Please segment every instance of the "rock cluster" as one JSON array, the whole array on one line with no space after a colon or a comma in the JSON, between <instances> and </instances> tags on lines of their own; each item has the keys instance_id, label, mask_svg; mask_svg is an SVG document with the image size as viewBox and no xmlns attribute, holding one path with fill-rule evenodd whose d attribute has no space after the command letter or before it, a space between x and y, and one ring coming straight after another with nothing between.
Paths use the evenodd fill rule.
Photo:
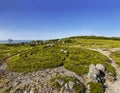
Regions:
<instances>
[{"instance_id":1,"label":"rock cluster","mask_svg":"<svg viewBox=\"0 0 120 93\"><path fill-rule=\"evenodd\" d=\"M91 64L89 68L89 72L87 76L89 80L89 82L104 82L105 68L102 64L97 64L96 66L93 64Z\"/></svg>"},{"instance_id":2,"label":"rock cluster","mask_svg":"<svg viewBox=\"0 0 120 93\"><path fill-rule=\"evenodd\" d=\"M83 84L78 80L76 78L72 77L65 76L63 77L62 75L62 78L58 77L56 77L56 78L53 82L52 80L53 85L56 85L56 84L59 85L59 88L58 86L57 87L60 91L60 93L85 93ZM55 86L55 87L56 87L56 86Z\"/></svg>"},{"instance_id":3,"label":"rock cluster","mask_svg":"<svg viewBox=\"0 0 120 93\"><path fill-rule=\"evenodd\" d=\"M41 71L38 71L30 73L25 73L11 72L7 71L6 68L5 63L3 63L0 67L0 93L57 93L61 92L59 91L52 86L51 85L49 81L52 77L57 75L58 74L65 76L73 76L77 78L79 80L83 82L82 78L80 77L76 74L75 73L68 70L63 67L59 67L50 69L46 69ZM71 88L72 86L71 82L69 85L71 85ZM60 79L56 80L59 81L59 80Z\"/></svg>"}]
</instances>

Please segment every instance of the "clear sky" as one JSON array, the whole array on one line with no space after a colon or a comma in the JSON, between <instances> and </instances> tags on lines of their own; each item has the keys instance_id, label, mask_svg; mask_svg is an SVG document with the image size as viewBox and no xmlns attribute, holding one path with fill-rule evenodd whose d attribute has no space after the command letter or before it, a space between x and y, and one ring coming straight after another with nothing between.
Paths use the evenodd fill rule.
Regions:
<instances>
[{"instance_id":1,"label":"clear sky","mask_svg":"<svg viewBox=\"0 0 120 93\"><path fill-rule=\"evenodd\" d=\"M49 39L59 38L72 36L77 35L91 35L112 36L120 36L120 0L0 0L0 40L4 40L10 38L18 40L25 40L40 39L44 40Z\"/></svg>"}]
</instances>

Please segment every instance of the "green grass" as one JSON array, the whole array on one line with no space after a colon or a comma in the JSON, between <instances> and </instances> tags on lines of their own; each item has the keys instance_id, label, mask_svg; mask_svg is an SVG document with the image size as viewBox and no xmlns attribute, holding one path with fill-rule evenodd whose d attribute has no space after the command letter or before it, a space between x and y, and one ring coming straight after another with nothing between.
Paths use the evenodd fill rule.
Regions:
<instances>
[{"instance_id":1,"label":"green grass","mask_svg":"<svg viewBox=\"0 0 120 93\"><path fill-rule=\"evenodd\" d=\"M105 56L98 52L89 50L88 49L76 48L72 49L74 48L70 48L66 51L69 51L69 55L66 59L65 64L64 62L64 67L78 74L79 75L87 74L89 69L89 65L92 64L97 64L99 63L104 65L108 71L112 73L114 76L116 75L115 70L108 62L110 60Z\"/></svg>"},{"instance_id":2,"label":"green grass","mask_svg":"<svg viewBox=\"0 0 120 93\"><path fill-rule=\"evenodd\" d=\"M75 37L77 38L73 37L75 38L69 37L71 38L65 38L61 40L61 42L63 46L75 47L88 48L113 48L120 47L120 39L116 40L112 39L103 39L89 38L91 37L87 38L82 38L84 37L79 38ZM63 42L65 43L62 43Z\"/></svg>"},{"instance_id":3,"label":"green grass","mask_svg":"<svg viewBox=\"0 0 120 93\"><path fill-rule=\"evenodd\" d=\"M17 44L7 45L0 44L0 63L4 58L10 57L8 60L7 61L7 69L11 71L22 72L29 72L36 71L48 68L52 68L60 66L63 66L68 69L80 75L82 75L88 73L89 65L92 64L96 64L100 63L104 65L108 71L115 75L115 69L108 63L109 59L103 55L97 52L90 50L84 48L88 48L95 47L93 48L100 47L105 47L103 48L112 47L116 47L120 46L120 42L118 38L118 40L111 39L107 39L107 40L103 38L104 39L94 37L93 39L89 37L82 38L76 37L72 37L70 38L60 39L58 43L58 39L54 40L50 40L46 41L43 45L32 46L24 45ZM47 45L45 44L50 43L54 44L54 46L50 47L45 46ZM59 50L64 49L68 51L68 53L63 53ZM119 64L118 59L116 62ZM16 55L12 57L11 58L12 55Z\"/></svg>"},{"instance_id":4,"label":"green grass","mask_svg":"<svg viewBox=\"0 0 120 93\"><path fill-rule=\"evenodd\" d=\"M28 46L24 46L10 45L4 44L0 44L0 62L1 62L5 59L11 56L23 51L28 49L32 47Z\"/></svg>"},{"instance_id":5,"label":"green grass","mask_svg":"<svg viewBox=\"0 0 120 93\"><path fill-rule=\"evenodd\" d=\"M89 84L90 86L90 92L93 93L104 93L104 91L103 87L101 83L90 82Z\"/></svg>"},{"instance_id":6,"label":"green grass","mask_svg":"<svg viewBox=\"0 0 120 93\"><path fill-rule=\"evenodd\" d=\"M109 60L107 57L100 53L95 51L89 50L86 48L102 48L106 49L111 48L119 48L120 46L120 39L112 38L111 39L107 38L95 37L94 38L88 37L72 37L70 38L66 38L59 40L60 39L53 40L49 40L44 43L40 44L37 43L37 45L31 46L28 42L27 46L26 44L21 45L23 44L14 45L16 44L8 45L0 44L0 62L5 59L7 58L7 70L15 72L31 72L45 69L50 68L54 68L59 66L63 66L67 69L76 73L81 76L88 73L90 63L91 64L95 64L95 65L99 63L104 65L105 66L107 71L113 74L113 76L116 76L115 69L111 65L109 62ZM101 83L94 83L90 82L90 89L91 93L104 93ZM60 85L54 82L55 78L60 78L66 82L66 83L70 81L70 80L75 82L77 80L76 79L72 77L68 77L58 76L60 77L56 77L52 78L53 85L57 87L61 87ZM111 57L115 60L118 65L120 66L120 51L118 51L113 53L112 53ZM81 93L82 88L83 88L81 84L73 88L76 90L76 93ZM54 46L48 47L45 45L49 43L54 44ZM63 49L67 51L67 53L64 53L59 50Z\"/></svg>"},{"instance_id":7,"label":"green grass","mask_svg":"<svg viewBox=\"0 0 120 93\"><path fill-rule=\"evenodd\" d=\"M115 75L115 71L113 67L108 63L109 59L103 55L95 51L90 50L81 48L73 48L65 47L55 46L49 47L42 45L43 46L38 46L31 48L28 49L23 51L17 55L14 56L8 59L7 64L7 69L11 71L18 72L31 72L40 70L50 68L54 68L59 66L63 66L67 69L72 71L78 74L79 75L87 74L89 69L89 65L92 64L96 64L100 63L104 65L108 71ZM64 53L60 51L62 49L63 49L69 52L68 53Z\"/></svg>"},{"instance_id":8,"label":"green grass","mask_svg":"<svg viewBox=\"0 0 120 93\"><path fill-rule=\"evenodd\" d=\"M63 63L65 59L66 55L65 54L61 52L59 47L56 47L52 46L54 47L39 46L37 47L35 47L31 49L25 51L15 56L10 58L7 63L7 66L8 70L12 71L23 72L29 72L36 71L44 69L57 67L63 65Z\"/></svg>"},{"instance_id":9,"label":"green grass","mask_svg":"<svg viewBox=\"0 0 120 93\"><path fill-rule=\"evenodd\" d=\"M115 61L120 68L120 51L116 51L115 53L114 51L111 55L111 56Z\"/></svg>"}]
</instances>

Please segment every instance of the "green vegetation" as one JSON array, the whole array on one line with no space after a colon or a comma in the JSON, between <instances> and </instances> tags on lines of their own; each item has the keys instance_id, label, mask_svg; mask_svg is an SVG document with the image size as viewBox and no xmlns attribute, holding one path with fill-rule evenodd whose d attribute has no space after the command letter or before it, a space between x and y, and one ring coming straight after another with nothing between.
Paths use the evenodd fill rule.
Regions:
<instances>
[{"instance_id":1,"label":"green vegetation","mask_svg":"<svg viewBox=\"0 0 120 93\"><path fill-rule=\"evenodd\" d=\"M11 56L21 52L24 50L26 50L32 47L27 46L24 46L13 44L14 45L4 44L0 44L0 62L3 62L1 61Z\"/></svg>"},{"instance_id":2,"label":"green vegetation","mask_svg":"<svg viewBox=\"0 0 120 93\"><path fill-rule=\"evenodd\" d=\"M95 51L90 50L87 48L105 48L103 49L113 48L117 47L118 49L120 46L120 38L113 37L111 38L106 37L86 36L79 36L77 37L73 37L60 39L50 40L44 41L44 42L40 40L17 44L0 44L0 62L1 62L6 59L7 63L7 70L15 72L31 72L45 69L50 68L54 68L59 66L63 66L67 69L76 73L79 75L83 76L83 75L88 73L90 63L91 64L95 64L95 65L99 63L104 65L107 71L111 73L114 76L116 76L115 70L113 66L108 62L110 61L107 57L100 53ZM52 82L52 85L58 88L61 88L61 85L54 81L57 78L63 79L64 83L68 83L70 81L76 82L76 79L72 77L62 76L57 76L51 79ZM96 83L90 82L90 89L91 93L104 93L104 90L101 83ZM120 66L120 51L118 51L113 53L112 53L111 57L115 60L118 65ZM80 82L80 84L75 83L78 85L74 87L74 89L76 92L77 93L82 93L81 91L83 90L83 86ZM5 90L6 91L10 90L8 89L10 88L4 88L2 92Z\"/></svg>"},{"instance_id":3,"label":"green vegetation","mask_svg":"<svg viewBox=\"0 0 120 93\"><path fill-rule=\"evenodd\" d=\"M81 83L76 78L73 77L69 77L69 76L57 76L52 78L53 78L50 80L52 85L56 88L60 90L62 86L64 86L65 84L68 84L70 80L70 81L75 83L75 86L73 88L74 89L74 93L85 93L83 92L84 91L84 87L82 83ZM59 79L64 82L63 85L60 85L58 82L56 82L56 79ZM79 82L79 83L78 83Z\"/></svg>"},{"instance_id":4,"label":"green vegetation","mask_svg":"<svg viewBox=\"0 0 120 93\"><path fill-rule=\"evenodd\" d=\"M20 44L12 44L0 45L0 61L9 57L11 58L8 59L7 62L7 69L11 71L24 72L30 72L44 69L49 68L53 68L59 66L63 66L68 69L80 75L82 75L88 73L89 65L92 64L96 64L100 63L104 65L108 71L115 75L115 69L107 62L109 61L108 58L101 54L95 51L89 50L84 48L93 47L93 46L98 47L103 47L104 45L105 49L107 47L119 46L120 42L119 39L112 38L105 40L107 38L103 37L87 36L83 36L81 37L75 37L65 38L60 40L58 39L52 40L48 40L44 42L40 40L34 41L28 43ZM62 49L68 52L65 53L60 51ZM55 46L45 46L48 44L52 44ZM14 57L10 57L11 56L13 56ZM12 55L16 55L14 56Z\"/></svg>"},{"instance_id":5,"label":"green vegetation","mask_svg":"<svg viewBox=\"0 0 120 93\"><path fill-rule=\"evenodd\" d=\"M90 35L92 36L74 36L69 38L71 39L75 39L73 38L77 39L81 38L82 39L94 39L107 40L120 40L120 37L110 37L98 36Z\"/></svg>"},{"instance_id":6,"label":"green vegetation","mask_svg":"<svg viewBox=\"0 0 120 93\"><path fill-rule=\"evenodd\" d=\"M63 66L68 69L80 75L82 75L88 73L89 65L92 64L96 64L100 63L104 65L108 71L112 73L115 77L115 69L107 62L109 61L108 58L101 54L95 51L90 50L86 49L85 48L91 45L93 45L93 41L96 46L97 46L97 43L102 43L106 44L107 41L108 46L112 47L109 45L109 41L111 44L111 40L107 40L101 39L102 37L95 37L92 39L93 37L72 37L70 38L65 38L60 40L58 39L52 40L48 40L44 42L40 41L42 40L33 41L29 43L21 44L7 44L5 45L1 44L0 47L0 62L4 59L10 57L7 61L7 69L11 71L24 72L30 72L44 69L48 68L52 68L60 66ZM75 47L75 46L80 43L80 47L84 42L84 48L79 47ZM114 43L119 42L120 42L119 39L117 40L112 39ZM53 44L56 46L45 46L48 44ZM62 49L68 52L66 53L60 51L60 50ZM34 46L31 46L31 44L34 44ZM100 41L101 40L101 42L97 42Z\"/></svg>"},{"instance_id":7,"label":"green vegetation","mask_svg":"<svg viewBox=\"0 0 120 93\"><path fill-rule=\"evenodd\" d=\"M36 71L48 68L52 68L60 66L63 66L68 69L78 74L78 75L82 75L88 73L89 65L93 63L93 64L97 64L100 63L104 65L108 71L115 75L115 71L114 68L107 62L109 61L108 58L101 54L95 51L90 50L81 48L71 48L67 47L65 48L58 46L47 46L44 45L40 46L35 46L26 50L23 51L12 57L8 59L7 64L7 66L8 70L12 71L23 72L29 72ZM62 52L61 49L65 50L66 52L67 53Z\"/></svg>"},{"instance_id":8,"label":"green vegetation","mask_svg":"<svg viewBox=\"0 0 120 93\"><path fill-rule=\"evenodd\" d=\"M113 52L111 55L111 56L115 61L118 65L119 67L120 65L120 51L115 51L117 52Z\"/></svg>"},{"instance_id":9,"label":"green vegetation","mask_svg":"<svg viewBox=\"0 0 120 93\"><path fill-rule=\"evenodd\" d=\"M66 68L72 71L77 73L78 75L82 75L88 73L90 63L91 64L96 64L100 63L104 65L109 72L111 72L115 77L115 69L108 63L109 59L105 56L99 53L99 52L88 50L89 49L76 48L72 49L74 48L70 48L66 50L69 51L69 55L66 59L64 66Z\"/></svg>"},{"instance_id":10,"label":"green vegetation","mask_svg":"<svg viewBox=\"0 0 120 93\"><path fill-rule=\"evenodd\" d=\"M8 60L7 65L8 70L12 71L23 72L29 72L36 71L48 68L52 68L57 67L63 65L63 63L65 59L65 57L66 55L61 52L59 47L56 47L52 46L54 47L40 46L36 46L36 47L31 48L33 49L29 49L20 53L17 55L12 57Z\"/></svg>"},{"instance_id":11,"label":"green vegetation","mask_svg":"<svg viewBox=\"0 0 120 93\"><path fill-rule=\"evenodd\" d=\"M113 38L103 37L89 36L77 36L79 37L75 37L65 38L61 40L61 44L64 46L74 47L83 48L111 48L120 47L120 38L112 37Z\"/></svg>"},{"instance_id":12,"label":"green vegetation","mask_svg":"<svg viewBox=\"0 0 120 93\"><path fill-rule=\"evenodd\" d=\"M101 83L90 82L89 85L90 85L90 89L91 93L104 93L104 89Z\"/></svg>"}]
</instances>

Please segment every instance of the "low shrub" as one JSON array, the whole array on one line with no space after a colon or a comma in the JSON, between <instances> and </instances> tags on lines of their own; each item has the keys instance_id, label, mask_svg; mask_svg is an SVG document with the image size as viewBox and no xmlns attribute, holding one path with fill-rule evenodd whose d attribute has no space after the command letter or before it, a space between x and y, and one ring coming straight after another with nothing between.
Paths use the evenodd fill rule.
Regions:
<instances>
[{"instance_id":1,"label":"low shrub","mask_svg":"<svg viewBox=\"0 0 120 93\"><path fill-rule=\"evenodd\" d=\"M93 93L104 93L104 89L101 83L91 82L87 83L90 85L90 92Z\"/></svg>"}]
</instances>

